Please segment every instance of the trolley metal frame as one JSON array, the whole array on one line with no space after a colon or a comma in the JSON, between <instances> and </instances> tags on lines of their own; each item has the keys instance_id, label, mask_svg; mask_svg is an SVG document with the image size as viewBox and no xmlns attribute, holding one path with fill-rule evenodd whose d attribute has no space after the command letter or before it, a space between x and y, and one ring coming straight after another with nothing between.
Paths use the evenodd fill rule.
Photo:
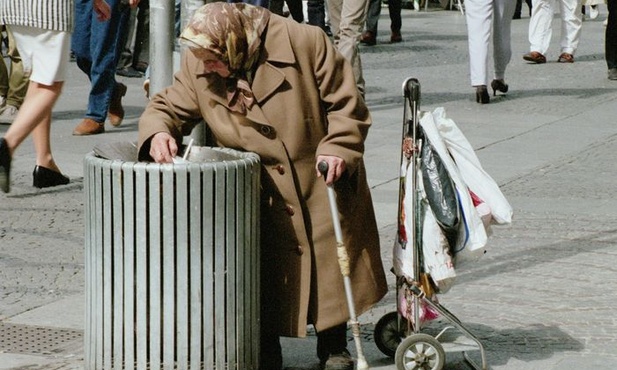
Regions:
<instances>
[{"instance_id":1,"label":"trolley metal frame","mask_svg":"<svg viewBox=\"0 0 617 370\"><path fill-rule=\"evenodd\" d=\"M421 263L422 243L420 192L415 171L420 165L420 157L422 141L418 136L420 113L420 82L414 78L407 78L402 85L405 103L403 118L403 137L400 166L407 160L412 162L414 172L411 177L413 212L408 216L413 229L408 232L410 239L407 248L414 248L413 258L414 276L411 282L408 277L397 275L397 305L399 301L399 289L405 285L412 294L413 324L409 322L396 311L385 315L380 319L375 328L375 337L378 348L387 355L394 357L398 370L409 370L422 369L441 370L445 363L445 352L462 352L466 361L476 370L488 370L485 351L479 339L465 327L457 317L440 304L429 297L422 284L422 274L423 264ZM419 308L424 302L439 313L450 325L445 327L435 336L423 333ZM446 341L447 334L454 329L458 329L460 333L472 340L466 342L459 337L454 341ZM466 352L470 350L480 350L481 365L473 361ZM402 211L403 189L399 189L399 218ZM412 143L410 159L405 156L405 145L409 145L409 139Z\"/></svg>"}]
</instances>

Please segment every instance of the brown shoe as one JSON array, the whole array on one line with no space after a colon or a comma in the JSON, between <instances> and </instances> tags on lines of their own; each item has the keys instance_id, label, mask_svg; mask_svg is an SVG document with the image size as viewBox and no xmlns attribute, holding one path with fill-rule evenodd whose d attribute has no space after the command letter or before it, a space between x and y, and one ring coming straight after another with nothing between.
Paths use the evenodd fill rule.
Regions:
<instances>
[{"instance_id":1,"label":"brown shoe","mask_svg":"<svg viewBox=\"0 0 617 370\"><path fill-rule=\"evenodd\" d=\"M392 43L396 43L404 41L402 39L401 33L398 31L392 31L391 34L390 42Z\"/></svg>"},{"instance_id":2,"label":"brown shoe","mask_svg":"<svg viewBox=\"0 0 617 370\"><path fill-rule=\"evenodd\" d=\"M362 43L368 46L372 46L376 45L376 37L374 33L370 31L365 31L362 35L360 41Z\"/></svg>"},{"instance_id":3,"label":"brown shoe","mask_svg":"<svg viewBox=\"0 0 617 370\"><path fill-rule=\"evenodd\" d=\"M122 105L122 97L126 94L127 86L121 83L117 83L112 96L109 106L108 111L108 115L109 121L112 126L118 126L121 124L125 114L124 109Z\"/></svg>"},{"instance_id":4,"label":"brown shoe","mask_svg":"<svg viewBox=\"0 0 617 370\"><path fill-rule=\"evenodd\" d=\"M546 63L546 57L542 54L536 51L533 51L529 53L524 55L523 58L524 60L532 62L537 64L541 64Z\"/></svg>"},{"instance_id":5,"label":"brown shoe","mask_svg":"<svg viewBox=\"0 0 617 370\"><path fill-rule=\"evenodd\" d=\"M558 60L559 63L572 63L574 62L574 58L572 54L567 53L563 52L559 57Z\"/></svg>"},{"instance_id":6,"label":"brown shoe","mask_svg":"<svg viewBox=\"0 0 617 370\"><path fill-rule=\"evenodd\" d=\"M73 135L80 136L99 134L104 132L104 124L89 118L85 118L80 124L76 126L73 132Z\"/></svg>"}]
</instances>

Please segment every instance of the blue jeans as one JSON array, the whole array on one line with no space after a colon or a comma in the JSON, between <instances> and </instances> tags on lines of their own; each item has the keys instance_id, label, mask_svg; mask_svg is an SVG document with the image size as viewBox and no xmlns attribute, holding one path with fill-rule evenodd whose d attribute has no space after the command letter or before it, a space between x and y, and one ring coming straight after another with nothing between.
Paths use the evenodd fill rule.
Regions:
<instances>
[{"instance_id":1,"label":"blue jeans","mask_svg":"<svg viewBox=\"0 0 617 370\"><path fill-rule=\"evenodd\" d=\"M84 118L89 118L101 123L105 122L109 105L116 85L115 74L122 45L120 31L130 15L129 6L121 4L121 0L106 0L112 9L111 18L107 21L101 22L96 19L96 15L93 11L92 0L75 0L75 19L71 47L76 59L77 66L88 76L91 83L87 112Z\"/></svg>"}]
</instances>

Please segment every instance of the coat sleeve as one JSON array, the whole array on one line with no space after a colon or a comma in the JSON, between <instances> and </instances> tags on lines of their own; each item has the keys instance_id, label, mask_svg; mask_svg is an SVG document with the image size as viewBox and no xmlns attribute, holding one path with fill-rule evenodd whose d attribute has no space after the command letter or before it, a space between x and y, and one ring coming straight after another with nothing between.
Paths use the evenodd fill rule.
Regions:
<instances>
[{"instance_id":1,"label":"coat sleeve","mask_svg":"<svg viewBox=\"0 0 617 370\"><path fill-rule=\"evenodd\" d=\"M349 173L354 173L361 161L364 151L364 144L371 122L371 117L357 86L350 62L343 57L335 48L332 43L323 32L318 32L320 36L315 38L315 49L314 72L320 96L326 110L326 135L321 141L317 149L316 155L335 155L345 160Z\"/></svg>"},{"instance_id":2,"label":"coat sleeve","mask_svg":"<svg viewBox=\"0 0 617 370\"><path fill-rule=\"evenodd\" d=\"M182 138L190 133L197 123L202 120L197 96L194 84L194 78L190 77L195 73L195 64L191 64L186 54L182 56L181 68L174 76L174 80L171 86L156 94L149 103L140 118L138 126L139 131L138 150L140 160L152 160L149 155L150 140L153 135L160 132L169 132L180 145Z\"/></svg>"}]
</instances>

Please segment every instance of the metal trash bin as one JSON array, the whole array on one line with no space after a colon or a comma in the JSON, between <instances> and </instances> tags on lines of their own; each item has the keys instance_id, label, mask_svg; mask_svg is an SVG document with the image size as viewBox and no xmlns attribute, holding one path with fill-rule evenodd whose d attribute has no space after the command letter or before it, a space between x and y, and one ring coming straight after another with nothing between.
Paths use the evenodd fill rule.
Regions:
<instances>
[{"instance_id":1,"label":"metal trash bin","mask_svg":"<svg viewBox=\"0 0 617 370\"><path fill-rule=\"evenodd\" d=\"M188 163L161 165L99 158L92 153L85 157L85 167L86 261L85 369L179 369L238 370L257 369L259 352L259 199L260 163L256 154L218 148L192 147Z\"/></svg>"}]
</instances>

